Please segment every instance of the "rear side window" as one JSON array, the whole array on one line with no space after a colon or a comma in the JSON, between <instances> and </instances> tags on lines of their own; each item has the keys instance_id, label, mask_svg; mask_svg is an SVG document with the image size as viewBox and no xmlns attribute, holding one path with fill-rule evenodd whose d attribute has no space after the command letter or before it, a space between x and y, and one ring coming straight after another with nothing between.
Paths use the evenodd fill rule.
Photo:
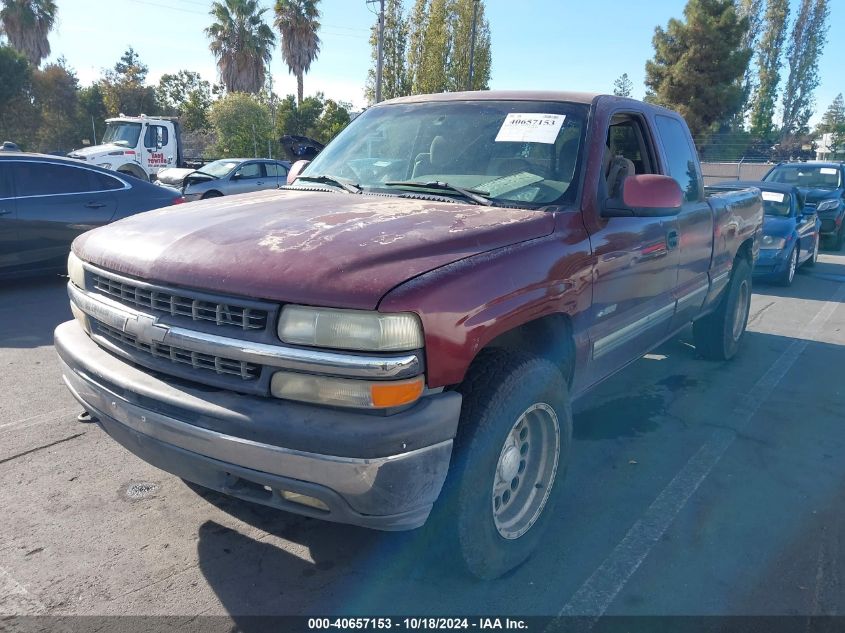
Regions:
<instances>
[{"instance_id":1,"label":"rear side window","mask_svg":"<svg viewBox=\"0 0 845 633\"><path fill-rule=\"evenodd\" d=\"M661 137L667 160L669 175L676 180L684 192L686 201L693 202L700 200L702 190L697 158L690 143L684 126L677 119L659 115L655 117L658 131Z\"/></svg>"},{"instance_id":2,"label":"rear side window","mask_svg":"<svg viewBox=\"0 0 845 633\"><path fill-rule=\"evenodd\" d=\"M277 163L266 163L265 166L267 172L267 176L272 178L275 177L282 178L287 176L287 169L283 166Z\"/></svg>"},{"instance_id":3,"label":"rear side window","mask_svg":"<svg viewBox=\"0 0 845 633\"><path fill-rule=\"evenodd\" d=\"M100 175L88 169L79 168L67 165L29 161L21 161L14 164L14 175L18 197L28 196L70 194L97 191L103 191L102 184L94 177Z\"/></svg>"},{"instance_id":4,"label":"rear side window","mask_svg":"<svg viewBox=\"0 0 845 633\"><path fill-rule=\"evenodd\" d=\"M97 172L91 172L91 177L96 185L98 191L106 191L122 189L125 187L124 183L113 177Z\"/></svg>"}]
</instances>

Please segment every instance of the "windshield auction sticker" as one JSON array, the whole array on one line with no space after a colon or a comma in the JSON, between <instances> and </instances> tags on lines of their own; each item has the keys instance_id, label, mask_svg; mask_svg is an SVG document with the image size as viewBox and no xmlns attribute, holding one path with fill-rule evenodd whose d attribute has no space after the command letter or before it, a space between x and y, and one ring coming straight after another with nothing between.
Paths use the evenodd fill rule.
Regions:
<instances>
[{"instance_id":1,"label":"windshield auction sticker","mask_svg":"<svg viewBox=\"0 0 845 633\"><path fill-rule=\"evenodd\" d=\"M776 192L762 191L762 200L767 201L781 203L785 200L785 194Z\"/></svg>"},{"instance_id":2,"label":"windshield auction sticker","mask_svg":"<svg viewBox=\"0 0 845 633\"><path fill-rule=\"evenodd\" d=\"M557 114L531 113L508 113L495 139L496 142L529 142L550 144L554 143L565 119L565 115Z\"/></svg>"}]
</instances>

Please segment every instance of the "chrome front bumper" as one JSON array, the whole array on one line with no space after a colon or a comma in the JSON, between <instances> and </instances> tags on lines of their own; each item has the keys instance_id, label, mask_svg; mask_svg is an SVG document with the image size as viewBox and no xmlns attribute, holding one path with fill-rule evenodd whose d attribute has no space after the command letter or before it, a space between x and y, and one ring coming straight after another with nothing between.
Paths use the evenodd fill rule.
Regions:
<instances>
[{"instance_id":1,"label":"chrome front bumper","mask_svg":"<svg viewBox=\"0 0 845 633\"><path fill-rule=\"evenodd\" d=\"M300 441L319 444L323 433L326 448L338 441L331 429L339 429L347 416L354 428L365 429L358 414L201 389L156 377L121 360L97 346L74 320L59 326L54 336L66 384L80 404L93 415L113 438L148 462L195 483L248 500L323 519L387 530L413 529L423 524L440 492L447 473L460 406L460 396L452 392L428 397L410 410L391 416L366 416L372 435L357 437L363 455L392 426L411 429L423 425L431 442L424 446L425 438L408 436L408 441L390 440L408 450L362 457L333 455L279 445L263 439L261 429L298 425L312 430L312 435ZM283 499L281 490L318 498L329 510L319 510ZM348 438L339 452L349 453L357 438Z\"/></svg>"}]
</instances>

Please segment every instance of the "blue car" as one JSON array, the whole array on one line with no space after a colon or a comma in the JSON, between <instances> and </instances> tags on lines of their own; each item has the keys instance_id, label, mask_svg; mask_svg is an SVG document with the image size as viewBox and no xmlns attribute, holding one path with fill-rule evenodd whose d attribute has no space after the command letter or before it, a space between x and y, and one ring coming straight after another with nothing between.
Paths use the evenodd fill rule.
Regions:
<instances>
[{"instance_id":1,"label":"blue car","mask_svg":"<svg viewBox=\"0 0 845 633\"><path fill-rule=\"evenodd\" d=\"M813 205L805 206L802 193L797 186L773 182L751 181L732 181L714 185L714 189L734 189L755 187L761 190L765 212L760 252L753 270L754 278L779 283L785 286L791 286L799 265L814 266L817 260L821 233L821 222Z\"/></svg>"}]
</instances>

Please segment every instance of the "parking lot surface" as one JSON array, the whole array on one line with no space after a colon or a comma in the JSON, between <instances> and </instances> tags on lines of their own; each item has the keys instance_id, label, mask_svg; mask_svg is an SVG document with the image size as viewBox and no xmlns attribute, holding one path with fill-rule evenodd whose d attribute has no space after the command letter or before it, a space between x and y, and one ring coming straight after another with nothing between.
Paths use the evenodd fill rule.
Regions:
<instances>
[{"instance_id":1,"label":"parking lot surface","mask_svg":"<svg viewBox=\"0 0 845 633\"><path fill-rule=\"evenodd\" d=\"M0 287L0 486L4 493L0 518L0 614L159 615L369 614L809 615L845 613L843 521L845 515L845 256L824 253L814 271L799 274L792 288L756 285L747 337L737 358L725 364L697 360L689 336L671 341L623 371L575 405L575 437L564 497L542 548L528 562L499 580L481 583L456 572L457 565L430 557L431 527L408 533L381 533L298 517L196 489L142 462L109 439L96 425L77 423L79 409L62 382L52 343L52 328L70 317L63 279L41 280Z\"/></svg>"}]
</instances>

